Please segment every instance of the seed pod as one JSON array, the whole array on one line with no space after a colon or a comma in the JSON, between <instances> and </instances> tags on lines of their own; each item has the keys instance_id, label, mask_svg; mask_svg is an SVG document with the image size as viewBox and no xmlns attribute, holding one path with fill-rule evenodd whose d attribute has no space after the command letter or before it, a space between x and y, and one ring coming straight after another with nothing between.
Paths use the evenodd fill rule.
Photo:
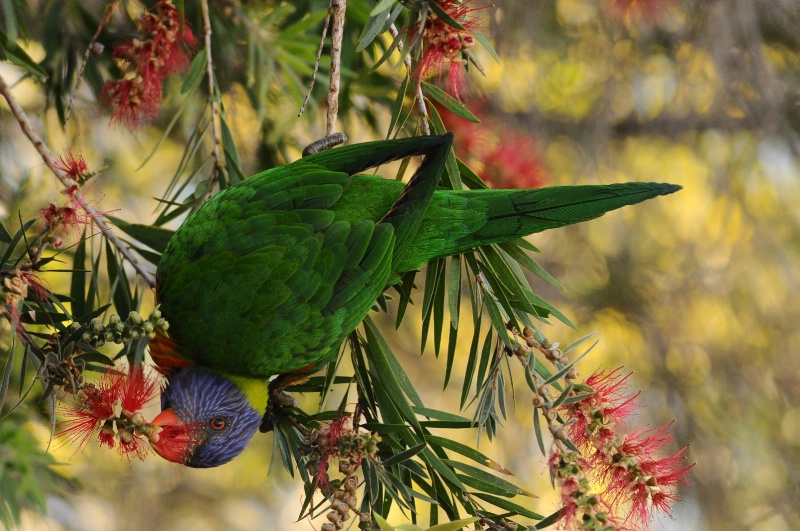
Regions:
<instances>
[{"instance_id":1,"label":"seed pod","mask_svg":"<svg viewBox=\"0 0 800 531\"><path fill-rule=\"evenodd\" d=\"M348 474L353 471L353 467L351 463L347 461L340 461L339 464L339 471L344 474Z\"/></svg>"},{"instance_id":2,"label":"seed pod","mask_svg":"<svg viewBox=\"0 0 800 531\"><path fill-rule=\"evenodd\" d=\"M332 509L336 511L340 514L343 515L349 513L350 509L350 507L346 504L348 503L340 502L334 502L331 507Z\"/></svg>"},{"instance_id":3,"label":"seed pod","mask_svg":"<svg viewBox=\"0 0 800 531\"><path fill-rule=\"evenodd\" d=\"M326 523L321 526L320 530L323 531L335 531L336 527L333 523Z\"/></svg>"},{"instance_id":4,"label":"seed pod","mask_svg":"<svg viewBox=\"0 0 800 531\"><path fill-rule=\"evenodd\" d=\"M114 326L121 321L121 320L118 314L113 314L109 316L109 326Z\"/></svg>"},{"instance_id":5,"label":"seed pod","mask_svg":"<svg viewBox=\"0 0 800 531\"><path fill-rule=\"evenodd\" d=\"M341 518L339 513L337 511L331 510L326 515L326 517L329 521L334 523L340 521Z\"/></svg>"},{"instance_id":6,"label":"seed pod","mask_svg":"<svg viewBox=\"0 0 800 531\"><path fill-rule=\"evenodd\" d=\"M128 316L128 320L135 325L140 325L143 323L143 319L141 315L137 312L135 311L131 311Z\"/></svg>"}]
</instances>

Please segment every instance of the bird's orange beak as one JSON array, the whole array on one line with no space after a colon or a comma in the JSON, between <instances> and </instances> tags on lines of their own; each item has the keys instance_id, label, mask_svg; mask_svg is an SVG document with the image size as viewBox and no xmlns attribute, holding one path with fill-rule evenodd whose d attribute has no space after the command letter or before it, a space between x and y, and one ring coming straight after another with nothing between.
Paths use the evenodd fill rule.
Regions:
<instances>
[{"instance_id":1,"label":"bird's orange beak","mask_svg":"<svg viewBox=\"0 0 800 531\"><path fill-rule=\"evenodd\" d=\"M172 462L183 464L187 461L196 442L194 435L195 430L191 426L184 424L178 415L171 409L167 408L157 415L150 424L156 427L150 436L150 443L155 452L163 458Z\"/></svg>"}]
</instances>

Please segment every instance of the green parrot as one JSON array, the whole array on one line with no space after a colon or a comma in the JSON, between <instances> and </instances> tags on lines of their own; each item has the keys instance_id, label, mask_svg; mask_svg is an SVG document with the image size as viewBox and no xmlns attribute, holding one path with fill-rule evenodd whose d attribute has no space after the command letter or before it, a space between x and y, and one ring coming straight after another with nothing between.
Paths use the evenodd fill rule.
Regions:
<instances>
[{"instance_id":1,"label":"green parrot","mask_svg":"<svg viewBox=\"0 0 800 531\"><path fill-rule=\"evenodd\" d=\"M226 463L241 453L257 430L267 407L269 378L276 375L306 374L336 359L340 345L369 312L377 298L404 273L424 266L428 261L549 229L597 218L608 211L679 190L677 185L650 183L550 187L530 190L487 190L456 191L437 188L452 142L452 134L372 142L332 149L256 175L215 195L185 221L172 237L157 267L157 296L162 314L169 322L169 337L159 336L150 343L152 356L169 381L162 394L162 411L152 423L163 428L152 447L164 458L193 467L213 467ZM419 167L407 184L358 172L413 155L425 155Z\"/></svg>"}]
</instances>

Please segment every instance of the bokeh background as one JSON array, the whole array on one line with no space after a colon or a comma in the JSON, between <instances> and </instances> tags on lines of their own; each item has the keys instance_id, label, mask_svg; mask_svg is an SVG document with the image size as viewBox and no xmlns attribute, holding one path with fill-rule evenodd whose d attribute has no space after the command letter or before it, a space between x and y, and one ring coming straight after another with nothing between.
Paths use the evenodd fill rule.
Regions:
<instances>
[{"instance_id":1,"label":"bokeh background","mask_svg":"<svg viewBox=\"0 0 800 531\"><path fill-rule=\"evenodd\" d=\"M794 0L500 0L480 14L501 61L476 48L486 76L470 72L468 105L484 122L476 128L449 118L467 161L496 187L657 180L681 184L684 191L588 223L530 237L543 253L536 259L566 287L563 292L537 279L532 287L569 316L581 332L556 324L545 329L550 339L565 344L598 329L600 343L578 368L586 376L599 367L625 366L645 405L637 420L654 426L671 422L677 448L688 444L692 485L680 491L685 501L654 524L653 529L785 531L800 529L800 219L799 140L800 116L800 5ZM91 445L78 454L69 446L50 448L62 472L80 485L45 492L48 514L25 512L23 529L126 530L309 529L309 521L295 522L302 494L302 483L271 462L272 436L259 434L244 455L221 469L197 471L167 464L154 456L131 463ZM279 39L282 26L327 7L327 2L227 1L213 4L217 35L237 30L235 16L256 22L269 71L250 73L231 43L218 45L223 100L246 174L298 156L298 148L324 134L324 72L305 117L296 118L319 33L317 22L297 37L309 44L299 52ZM110 125L87 88L79 93L75 118L64 132L50 96L25 78L13 90L53 149L81 149L91 168L109 167L87 192L101 208L127 220L148 223L177 165L204 101L192 102L146 166L139 168L182 102L179 81L171 84L158 121L133 133ZM367 68L377 58L352 52L370 3L350 0L341 125L353 142L384 137L403 66L393 59L371 74ZM63 196L3 102L0 106L0 213L7 228ZM47 58L47 40L60 38L65 54L84 52L84 23L96 26L106 2L19 2L1 1L0 21L36 61ZM547 515L558 507L533 432L528 398L518 401L496 441L480 440L480 450L514 471L518 484L540 496L531 508ZM415 313L394 333L392 314L383 319L386 333L429 406L454 409L460 390L458 359L450 389L441 392L445 363L429 353L419 357L419 316ZM49 440L50 426L31 401L12 429L29 431L42 451ZM22 72L1 62L0 73L7 82L19 80ZM109 44L132 29L120 22L108 36ZM135 17L143 4L126 0L120 7ZM46 278L56 292L68 281L53 273ZM0 462L12 461L7 444L0 441ZM186 2L188 21L197 20L190 2ZM268 76L257 89L252 75ZM390 522L403 523L405 516L393 513ZM472 432L462 442L477 443Z\"/></svg>"}]
</instances>

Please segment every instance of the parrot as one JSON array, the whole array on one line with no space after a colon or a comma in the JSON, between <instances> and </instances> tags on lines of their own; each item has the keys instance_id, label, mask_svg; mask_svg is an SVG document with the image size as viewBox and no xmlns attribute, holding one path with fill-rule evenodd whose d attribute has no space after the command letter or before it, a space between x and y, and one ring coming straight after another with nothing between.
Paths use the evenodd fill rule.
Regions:
<instances>
[{"instance_id":1,"label":"parrot","mask_svg":"<svg viewBox=\"0 0 800 531\"><path fill-rule=\"evenodd\" d=\"M611 210L675 192L682 187L670 184L633 182L604 185L554 186L528 190L504 189L451 190L438 186L454 139L452 133L368 142L330 149L263 172L216 193L186 219L170 238L156 269L156 300L170 328L149 342L152 359L168 380L161 397L161 411L151 423L160 430L151 440L155 452L167 460L200 469L224 465L242 452L258 429L270 401L270 378L277 376L295 383L336 358L342 342L359 326L386 288L396 284L404 273L421 268L431 260L467 252L477 247L510 241L534 233L596 218ZM411 156L424 156L408 183L361 172Z\"/></svg>"}]
</instances>

